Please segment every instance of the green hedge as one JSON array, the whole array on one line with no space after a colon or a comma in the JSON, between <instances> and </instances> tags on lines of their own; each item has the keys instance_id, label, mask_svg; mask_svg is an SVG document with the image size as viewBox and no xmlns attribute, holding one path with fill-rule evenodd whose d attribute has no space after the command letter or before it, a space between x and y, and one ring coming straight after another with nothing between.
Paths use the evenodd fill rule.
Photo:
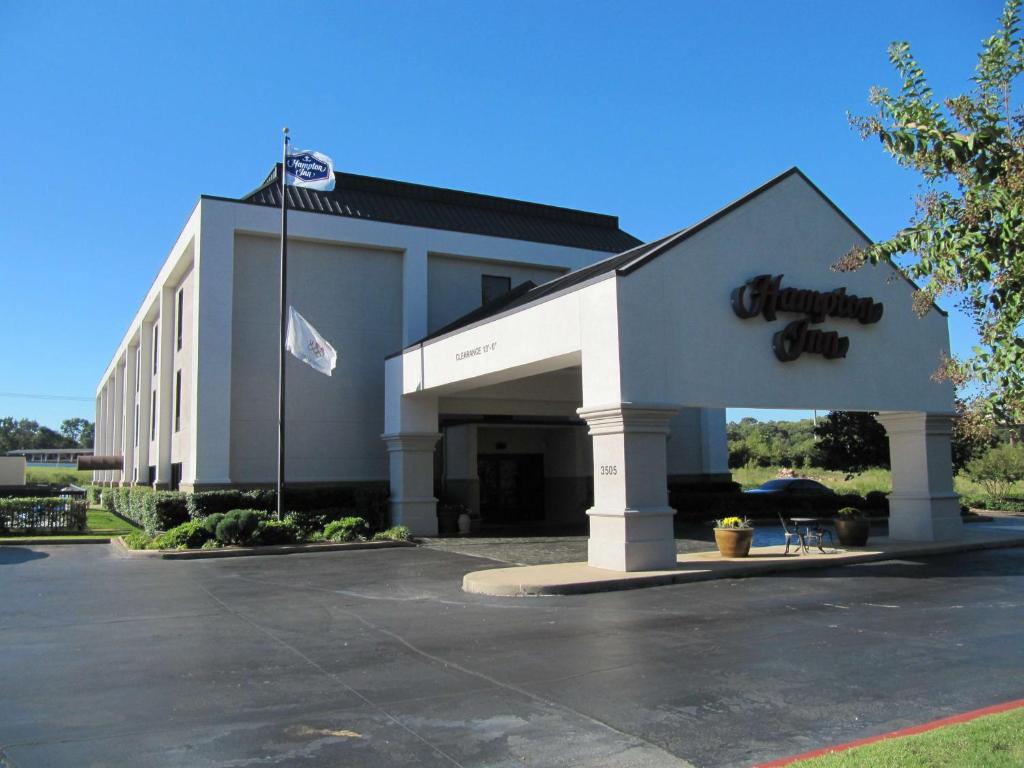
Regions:
<instances>
[{"instance_id":1,"label":"green hedge","mask_svg":"<svg viewBox=\"0 0 1024 768\"><path fill-rule=\"evenodd\" d=\"M83 500L75 500L47 497L0 498L0 531L5 532L15 530L30 532L39 531L53 532L58 531L73 531L77 532L85 530L87 522L88 503Z\"/></svg>"},{"instance_id":2,"label":"green hedge","mask_svg":"<svg viewBox=\"0 0 1024 768\"><path fill-rule=\"evenodd\" d=\"M305 487L286 490L285 500L288 513L294 516L298 525L305 530L321 530L326 523L348 516L362 517L373 530L381 530L386 527L388 493L381 487ZM277 503L275 490L223 490L191 493L187 495L187 506L190 519L201 520L212 514L243 508L275 512ZM308 517L309 525L304 524Z\"/></svg>"},{"instance_id":3,"label":"green hedge","mask_svg":"<svg viewBox=\"0 0 1024 768\"><path fill-rule=\"evenodd\" d=\"M799 516L832 516L842 507L854 507L873 515L888 515L888 502L883 494L869 494L869 498L854 494L810 496L787 496L770 494L681 492L670 488L669 503L677 512L676 520L681 522L718 519L728 515L752 518L767 518Z\"/></svg>"},{"instance_id":4,"label":"green hedge","mask_svg":"<svg viewBox=\"0 0 1024 768\"><path fill-rule=\"evenodd\" d=\"M1014 496L1002 498L995 498L988 496L983 496L971 497L965 496L960 499L964 505L970 508L998 511L1002 511L1020 514L1024 514L1024 497Z\"/></svg>"}]
</instances>

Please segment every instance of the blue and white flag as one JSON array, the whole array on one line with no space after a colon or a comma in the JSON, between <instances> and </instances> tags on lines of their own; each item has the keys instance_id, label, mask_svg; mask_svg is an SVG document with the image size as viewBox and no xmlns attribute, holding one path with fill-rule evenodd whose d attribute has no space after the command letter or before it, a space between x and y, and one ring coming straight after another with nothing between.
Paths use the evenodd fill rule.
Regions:
<instances>
[{"instance_id":1,"label":"blue and white flag","mask_svg":"<svg viewBox=\"0 0 1024 768\"><path fill-rule=\"evenodd\" d=\"M288 152L286 162L286 184L298 187L304 187L322 191L330 191L334 189L335 183L332 159L324 154L309 150L295 150Z\"/></svg>"},{"instance_id":2,"label":"blue and white flag","mask_svg":"<svg viewBox=\"0 0 1024 768\"><path fill-rule=\"evenodd\" d=\"M324 339L312 325L299 313L293 307L289 306L289 312L285 346L286 350L298 359L327 376L331 376L333 370L336 366L337 354L332 345Z\"/></svg>"}]
</instances>

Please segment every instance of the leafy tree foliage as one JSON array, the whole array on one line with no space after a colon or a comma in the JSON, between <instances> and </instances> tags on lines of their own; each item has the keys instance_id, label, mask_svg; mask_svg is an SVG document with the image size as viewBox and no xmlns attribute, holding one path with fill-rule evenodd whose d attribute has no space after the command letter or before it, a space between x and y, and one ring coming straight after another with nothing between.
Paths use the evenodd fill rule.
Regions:
<instances>
[{"instance_id":1,"label":"leafy tree foliage","mask_svg":"<svg viewBox=\"0 0 1024 768\"><path fill-rule=\"evenodd\" d=\"M62 423L60 433L35 421L27 419L16 419L12 417L0 417L0 454L11 450L28 449L91 447L93 438L94 424L83 419L69 419Z\"/></svg>"},{"instance_id":2,"label":"leafy tree foliage","mask_svg":"<svg viewBox=\"0 0 1024 768\"><path fill-rule=\"evenodd\" d=\"M750 465L759 466L805 467L811 465L814 446L813 421L809 420L761 422L753 418L747 417L738 422L730 423L727 428L729 451L729 467L734 468Z\"/></svg>"},{"instance_id":3,"label":"leafy tree foliage","mask_svg":"<svg viewBox=\"0 0 1024 768\"><path fill-rule=\"evenodd\" d=\"M970 93L938 101L906 41L891 44L888 57L903 81L899 93L872 87L868 101L878 109L876 115L849 118L864 138L875 136L899 165L919 172L923 189L917 200L917 211L909 225L887 240L851 252L836 267L851 270L866 262L876 263L908 256L907 274L924 282L914 302L918 313L925 314L936 297L947 294L961 295L982 342L971 358L942 360L939 374L950 378L959 386L973 380L983 391L982 405L1002 423L1024 423L1024 263L1024 111L1012 102L1012 86L1024 69L1024 43L1020 23L1021 0L1007 0L997 32L983 42Z\"/></svg>"},{"instance_id":4,"label":"leafy tree foliage","mask_svg":"<svg viewBox=\"0 0 1024 768\"><path fill-rule=\"evenodd\" d=\"M818 440L815 447L814 460L815 465L828 469L856 472L872 467L889 467L889 447L886 432L876 418L876 413L831 411L813 431Z\"/></svg>"},{"instance_id":5,"label":"leafy tree foliage","mask_svg":"<svg viewBox=\"0 0 1024 768\"><path fill-rule=\"evenodd\" d=\"M965 467L968 475L983 486L990 495L998 499L1005 498L1012 484L1024 480L1024 448L1019 446L1001 445L991 449L981 456L970 461Z\"/></svg>"},{"instance_id":6,"label":"leafy tree foliage","mask_svg":"<svg viewBox=\"0 0 1024 768\"><path fill-rule=\"evenodd\" d=\"M73 442L75 446L85 448L91 448L93 445L94 431L94 424L86 419L80 418L65 419L61 424L60 431L62 436Z\"/></svg>"},{"instance_id":7,"label":"leafy tree foliage","mask_svg":"<svg viewBox=\"0 0 1024 768\"><path fill-rule=\"evenodd\" d=\"M999 435L988 415L978 405L976 401L967 401L958 398L955 402L957 415L953 422L952 445L952 454L954 471L959 472L973 459L978 458L999 442Z\"/></svg>"}]
</instances>

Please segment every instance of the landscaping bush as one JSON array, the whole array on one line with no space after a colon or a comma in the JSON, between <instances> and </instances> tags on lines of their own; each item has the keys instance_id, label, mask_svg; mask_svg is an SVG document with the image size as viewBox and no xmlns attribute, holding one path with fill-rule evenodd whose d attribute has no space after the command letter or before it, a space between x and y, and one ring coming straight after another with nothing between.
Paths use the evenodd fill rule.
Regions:
<instances>
[{"instance_id":1,"label":"landscaping bush","mask_svg":"<svg viewBox=\"0 0 1024 768\"><path fill-rule=\"evenodd\" d=\"M115 512L114 500L115 496L113 488L101 488L101 497L100 502L102 507L107 511L113 513Z\"/></svg>"},{"instance_id":2,"label":"landscaping bush","mask_svg":"<svg viewBox=\"0 0 1024 768\"><path fill-rule=\"evenodd\" d=\"M347 517L328 523L323 531L324 535L327 540L340 542L351 541L355 541L364 538L367 532L367 525L365 519L358 517Z\"/></svg>"},{"instance_id":3,"label":"landscaping bush","mask_svg":"<svg viewBox=\"0 0 1024 768\"><path fill-rule=\"evenodd\" d=\"M322 530L329 524L347 517L355 517L353 508L330 507L326 508L290 510L286 519L290 520L302 533L307 534Z\"/></svg>"},{"instance_id":4,"label":"landscaping bush","mask_svg":"<svg viewBox=\"0 0 1024 768\"><path fill-rule=\"evenodd\" d=\"M93 505L102 505L102 500L101 496L102 492L102 488L95 485L86 485L87 501Z\"/></svg>"},{"instance_id":5,"label":"landscaping bush","mask_svg":"<svg viewBox=\"0 0 1024 768\"><path fill-rule=\"evenodd\" d=\"M167 531L188 520L188 514L186 506L186 494L178 492L166 491L157 491L144 496L144 504L139 522L148 533L153 534L158 531Z\"/></svg>"},{"instance_id":6,"label":"landscaping bush","mask_svg":"<svg viewBox=\"0 0 1024 768\"><path fill-rule=\"evenodd\" d=\"M246 509L236 509L225 514L216 527L216 539L223 544L248 545L259 527L260 519L258 511Z\"/></svg>"},{"instance_id":7,"label":"landscaping bush","mask_svg":"<svg viewBox=\"0 0 1024 768\"><path fill-rule=\"evenodd\" d=\"M152 542L152 538L143 531L134 531L122 537L125 544L129 549L139 550L147 549Z\"/></svg>"},{"instance_id":8,"label":"landscaping bush","mask_svg":"<svg viewBox=\"0 0 1024 768\"><path fill-rule=\"evenodd\" d=\"M369 529L373 531L380 531L387 525L388 515L388 504L389 494L385 488L357 487L354 491L354 502L355 516L360 517L365 520Z\"/></svg>"},{"instance_id":9,"label":"landscaping bush","mask_svg":"<svg viewBox=\"0 0 1024 768\"><path fill-rule=\"evenodd\" d=\"M1007 496L1012 485L1024 479L1024 447L1006 445L1002 445L991 449L981 456L967 463L966 472L969 477L983 487L990 497L1000 499Z\"/></svg>"},{"instance_id":10,"label":"landscaping bush","mask_svg":"<svg viewBox=\"0 0 1024 768\"><path fill-rule=\"evenodd\" d=\"M216 528L226 515L223 513L214 513L207 516L200 521L205 529L209 532L211 536L215 537L216 533Z\"/></svg>"},{"instance_id":11,"label":"landscaping bush","mask_svg":"<svg viewBox=\"0 0 1024 768\"><path fill-rule=\"evenodd\" d=\"M212 514L223 513L238 509L252 509L264 511L273 511L276 507L276 493L272 490L223 490L199 492L188 494L186 503L190 519L197 520L203 519Z\"/></svg>"},{"instance_id":12,"label":"landscaping bush","mask_svg":"<svg viewBox=\"0 0 1024 768\"><path fill-rule=\"evenodd\" d=\"M377 532L373 537L373 541L381 541L385 540L396 541L406 541L410 540L411 536L410 530L404 526L395 526L382 531Z\"/></svg>"},{"instance_id":13,"label":"landscaping bush","mask_svg":"<svg viewBox=\"0 0 1024 768\"><path fill-rule=\"evenodd\" d=\"M299 529L289 521L266 520L260 522L254 537L254 542L259 545L271 545L292 544L297 542L299 537Z\"/></svg>"},{"instance_id":14,"label":"landscaping bush","mask_svg":"<svg viewBox=\"0 0 1024 768\"><path fill-rule=\"evenodd\" d=\"M873 510L888 512L888 494L881 491L870 491L865 496L866 506Z\"/></svg>"},{"instance_id":15,"label":"landscaping bush","mask_svg":"<svg viewBox=\"0 0 1024 768\"><path fill-rule=\"evenodd\" d=\"M189 520L175 527L156 537L153 544L153 548L162 549L188 549L199 548L212 537L200 521Z\"/></svg>"}]
</instances>

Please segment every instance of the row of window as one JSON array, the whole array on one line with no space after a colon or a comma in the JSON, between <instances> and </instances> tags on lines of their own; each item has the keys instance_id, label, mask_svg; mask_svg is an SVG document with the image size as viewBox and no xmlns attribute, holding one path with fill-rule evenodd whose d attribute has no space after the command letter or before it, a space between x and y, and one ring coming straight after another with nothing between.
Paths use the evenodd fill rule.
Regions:
<instances>
[{"instance_id":1,"label":"row of window","mask_svg":"<svg viewBox=\"0 0 1024 768\"><path fill-rule=\"evenodd\" d=\"M170 490L175 491L179 489L182 475L182 462L171 463ZM156 477L156 465L148 465L146 477L140 478L139 473L139 469L136 465L133 475L133 481L137 483L151 483L155 481Z\"/></svg>"}]
</instances>

